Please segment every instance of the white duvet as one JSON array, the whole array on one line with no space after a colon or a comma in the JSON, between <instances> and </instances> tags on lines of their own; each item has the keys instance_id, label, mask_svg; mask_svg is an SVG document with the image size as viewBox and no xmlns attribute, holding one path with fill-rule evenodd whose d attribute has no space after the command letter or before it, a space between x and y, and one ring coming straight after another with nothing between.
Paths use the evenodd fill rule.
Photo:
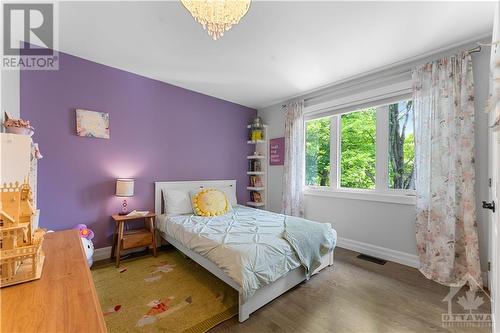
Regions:
<instances>
[{"instance_id":1,"label":"white duvet","mask_svg":"<svg viewBox=\"0 0 500 333\"><path fill-rule=\"evenodd\" d=\"M256 290L278 279L301 265L300 261L291 246L283 237L285 216L283 215L238 205L225 215L216 217L201 217L193 215L164 216L158 220L157 228L162 232L175 239L186 247L211 261L223 271L242 288L244 298L252 296Z\"/></svg>"}]
</instances>

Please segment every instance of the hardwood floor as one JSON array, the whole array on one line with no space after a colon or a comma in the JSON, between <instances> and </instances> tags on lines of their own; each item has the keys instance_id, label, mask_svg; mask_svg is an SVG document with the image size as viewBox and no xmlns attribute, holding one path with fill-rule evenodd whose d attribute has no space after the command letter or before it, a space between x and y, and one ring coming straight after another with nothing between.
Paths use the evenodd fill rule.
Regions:
<instances>
[{"instance_id":1,"label":"hardwood floor","mask_svg":"<svg viewBox=\"0 0 500 333\"><path fill-rule=\"evenodd\" d=\"M338 248L335 251L335 264L312 278L309 282L301 284L252 314L246 322L240 324L236 317L221 324L210 331L212 332L334 332L490 332L490 327L442 327L441 314L447 313L448 305L443 300L450 289L426 279L415 269L390 262L380 265L355 258L358 253ZM452 308L455 313L467 313L457 302L459 296L464 296L465 288L453 298ZM484 304L475 313L490 313L490 306L488 296L478 293L484 300Z\"/></svg>"}]
</instances>

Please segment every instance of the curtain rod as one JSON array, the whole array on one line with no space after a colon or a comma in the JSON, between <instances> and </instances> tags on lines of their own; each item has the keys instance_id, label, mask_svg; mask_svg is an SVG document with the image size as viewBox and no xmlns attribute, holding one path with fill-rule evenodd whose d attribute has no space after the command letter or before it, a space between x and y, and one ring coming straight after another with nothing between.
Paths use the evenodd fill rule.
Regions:
<instances>
[{"instance_id":1,"label":"curtain rod","mask_svg":"<svg viewBox=\"0 0 500 333\"><path fill-rule=\"evenodd\" d=\"M475 47L466 51L466 52L470 54L473 53L481 52L482 51L482 47L492 47L498 45L500 42L500 41L494 41L496 42L488 43L482 43L478 42L477 44L479 44Z\"/></svg>"},{"instance_id":2,"label":"curtain rod","mask_svg":"<svg viewBox=\"0 0 500 333\"><path fill-rule=\"evenodd\" d=\"M468 54L477 53L482 51L482 47L483 46L479 45L475 47L466 51Z\"/></svg>"}]
</instances>

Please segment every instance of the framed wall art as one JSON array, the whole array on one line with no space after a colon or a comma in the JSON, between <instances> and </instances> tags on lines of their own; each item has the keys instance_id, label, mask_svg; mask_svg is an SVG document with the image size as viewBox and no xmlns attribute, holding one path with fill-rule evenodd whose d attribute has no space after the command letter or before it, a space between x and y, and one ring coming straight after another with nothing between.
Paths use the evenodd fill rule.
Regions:
<instances>
[{"instance_id":1,"label":"framed wall art","mask_svg":"<svg viewBox=\"0 0 500 333\"><path fill-rule=\"evenodd\" d=\"M96 138L110 139L109 122L109 113L99 112L80 109L76 109L76 131L78 136Z\"/></svg>"}]
</instances>

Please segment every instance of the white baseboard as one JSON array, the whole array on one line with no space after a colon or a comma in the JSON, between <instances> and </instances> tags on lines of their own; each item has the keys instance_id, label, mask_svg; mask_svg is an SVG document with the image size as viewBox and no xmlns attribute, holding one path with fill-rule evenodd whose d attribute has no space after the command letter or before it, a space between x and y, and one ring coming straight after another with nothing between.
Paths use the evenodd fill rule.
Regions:
<instances>
[{"instance_id":1,"label":"white baseboard","mask_svg":"<svg viewBox=\"0 0 500 333\"><path fill-rule=\"evenodd\" d=\"M375 257L404 265L415 268L419 269L419 259L417 255L415 255L378 246L349 239L338 237L337 246L343 248ZM484 286L488 286L488 272L481 272Z\"/></svg>"},{"instance_id":2,"label":"white baseboard","mask_svg":"<svg viewBox=\"0 0 500 333\"><path fill-rule=\"evenodd\" d=\"M110 246L106 247L100 248L94 250L93 259L95 261L103 260L105 259L109 259L111 255L111 251L112 247Z\"/></svg>"},{"instance_id":3,"label":"white baseboard","mask_svg":"<svg viewBox=\"0 0 500 333\"><path fill-rule=\"evenodd\" d=\"M107 259L110 259L111 255L111 251L112 247L108 245L108 247L99 248L94 250L93 260L96 261ZM122 256L126 254L144 251L146 247L140 247L142 248L138 248L126 250L122 250Z\"/></svg>"},{"instance_id":4,"label":"white baseboard","mask_svg":"<svg viewBox=\"0 0 500 333\"><path fill-rule=\"evenodd\" d=\"M343 248L375 257L415 268L419 268L419 259L417 255L407 253L386 248L345 238L339 237L338 238L337 246Z\"/></svg>"}]
</instances>

